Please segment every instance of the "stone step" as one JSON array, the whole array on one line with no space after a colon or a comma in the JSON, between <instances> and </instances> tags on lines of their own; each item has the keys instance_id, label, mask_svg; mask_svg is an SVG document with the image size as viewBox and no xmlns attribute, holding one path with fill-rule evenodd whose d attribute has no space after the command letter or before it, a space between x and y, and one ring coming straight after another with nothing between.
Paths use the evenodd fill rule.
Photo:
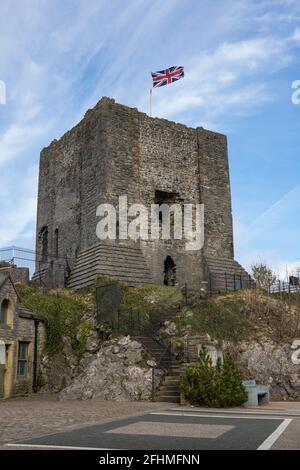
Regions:
<instances>
[{"instance_id":1,"label":"stone step","mask_svg":"<svg viewBox=\"0 0 300 470\"><path fill-rule=\"evenodd\" d=\"M74 284L79 284L86 283L84 284L94 285L97 277L103 275L108 275L107 272L103 272L100 270L95 273L89 274L85 274L81 275L80 273L70 277L68 284L68 287L72 288ZM111 278L124 283L130 283L130 285L151 284L152 280L148 278L142 277L136 277L125 275L118 275L111 273L109 275Z\"/></svg>"},{"instance_id":2,"label":"stone step","mask_svg":"<svg viewBox=\"0 0 300 470\"><path fill-rule=\"evenodd\" d=\"M206 261L209 272L209 286L212 292L222 292L229 291L244 287L248 287L252 281L249 275L246 271L238 262L233 259L228 259L205 257Z\"/></svg>"},{"instance_id":3,"label":"stone step","mask_svg":"<svg viewBox=\"0 0 300 470\"><path fill-rule=\"evenodd\" d=\"M114 243L108 243L100 243L81 252L78 257L68 283L69 287L76 289L93 285L98 275L106 275L132 286L147 284L152 284L152 279L144 257L140 248L124 244Z\"/></svg>"},{"instance_id":4,"label":"stone step","mask_svg":"<svg viewBox=\"0 0 300 470\"><path fill-rule=\"evenodd\" d=\"M99 259L99 265L104 266L112 266L119 267L123 265L123 266L130 267L138 269L138 268L142 268L147 269L147 266L144 260L140 259L141 260L133 260L124 258L120 259L110 258L102 258L102 256L100 261ZM95 261L95 257L90 257L92 258L88 260L84 259L80 260L79 258L76 263L76 268L79 269L88 269L95 264L94 259Z\"/></svg>"},{"instance_id":5,"label":"stone step","mask_svg":"<svg viewBox=\"0 0 300 470\"><path fill-rule=\"evenodd\" d=\"M161 390L161 389L155 394L156 398L163 397L167 396L176 398L179 397L180 397L180 391L178 390L175 391L171 390Z\"/></svg>"},{"instance_id":6,"label":"stone step","mask_svg":"<svg viewBox=\"0 0 300 470\"><path fill-rule=\"evenodd\" d=\"M95 284L96 279L93 279L95 280L85 282L77 283L71 284L73 285L68 285L68 287L74 290L77 290L89 287L93 287ZM130 287L136 287L149 284L149 283L137 281L126 281L127 285Z\"/></svg>"},{"instance_id":7,"label":"stone step","mask_svg":"<svg viewBox=\"0 0 300 470\"><path fill-rule=\"evenodd\" d=\"M43 268L39 270L34 272L33 277L32 275L31 281L38 281L44 277L47 272L48 268Z\"/></svg>"},{"instance_id":8,"label":"stone step","mask_svg":"<svg viewBox=\"0 0 300 470\"><path fill-rule=\"evenodd\" d=\"M83 273L75 271L72 275L71 273L69 284L70 283L71 285L72 281L79 281L83 279L94 279L98 275L108 275L112 277L113 278L120 280L135 280L136 278L135 273L125 272L118 271L120 272L118 272L99 269L97 271L93 270L92 272L83 272ZM139 273L138 279L141 281L149 282L152 279L143 273Z\"/></svg>"},{"instance_id":9,"label":"stone step","mask_svg":"<svg viewBox=\"0 0 300 470\"><path fill-rule=\"evenodd\" d=\"M156 398L155 396L155 402L163 402L176 403L180 403L180 396L176 397L167 395L165 396L160 396Z\"/></svg>"},{"instance_id":10,"label":"stone step","mask_svg":"<svg viewBox=\"0 0 300 470\"><path fill-rule=\"evenodd\" d=\"M127 277L131 278L138 274L140 279L144 279L151 282L151 278L146 270L124 270L112 268L112 269L100 267L96 267L89 270L81 270L77 269L70 275L70 282L76 279L80 279L84 277L89 277L99 275L104 275L121 278L125 278Z\"/></svg>"},{"instance_id":11,"label":"stone step","mask_svg":"<svg viewBox=\"0 0 300 470\"><path fill-rule=\"evenodd\" d=\"M160 393L168 391L173 392L177 394L179 393L179 381L178 383L170 384L163 383L160 387L158 393ZM169 393L164 393L167 394Z\"/></svg>"},{"instance_id":12,"label":"stone step","mask_svg":"<svg viewBox=\"0 0 300 470\"><path fill-rule=\"evenodd\" d=\"M121 242L116 241L114 242L103 242L83 250L81 252L78 256L85 256L92 252L93 253L99 252L99 251L111 253L112 251L115 253L124 253L129 255L132 254L137 254L141 253L141 251L139 247L133 247L124 243L123 245Z\"/></svg>"},{"instance_id":13,"label":"stone step","mask_svg":"<svg viewBox=\"0 0 300 470\"><path fill-rule=\"evenodd\" d=\"M237 265L241 266L239 262L232 258L214 258L210 256L205 256L207 263L214 264L221 264L233 265Z\"/></svg>"},{"instance_id":14,"label":"stone step","mask_svg":"<svg viewBox=\"0 0 300 470\"><path fill-rule=\"evenodd\" d=\"M91 270L92 269L97 270L101 269L103 271L112 270L110 271L117 272L115 273L120 272L124 273L131 272L135 273L138 272L143 272L147 274L148 274L148 269L144 266L135 266L137 265L131 266L119 264L117 265L111 264L111 265L99 263L99 264L93 266L92 264L91 264L87 266L86 265L82 266L77 266L74 270L74 272L78 271L83 272L87 272Z\"/></svg>"},{"instance_id":15,"label":"stone step","mask_svg":"<svg viewBox=\"0 0 300 470\"><path fill-rule=\"evenodd\" d=\"M125 283L128 282L134 281L138 282L151 283L151 279L149 278L142 274L144 273L139 273L135 275L132 273L115 273L111 271L110 272L99 269L97 273L91 274L86 273L80 274L82 273L77 273L72 276L70 280L70 285L74 278L74 282L83 280L84 279L91 279L95 280L98 274L100 276L103 275L108 275L113 278Z\"/></svg>"},{"instance_id":16,"label":"stone step","mask_svg":"<svg viewBox=\"0 0 300 470\"><path fill-rule=\"evenodd\" d=\"M94 279L97 275L108 275L114 278L123 279L128 279L126 278L132 279L136 279L136 275L137 273L117 271L112 270L112 271L107 270L99 268L97 269L93 269L89 271L79 272L81 271L73 271L73 272L70 277L70 282L73 280L78 280L92 278ZM141 280L150 281L151 279L148 275L148 273L143 272L139 272L139 277L138 275L139 280Z\"/></svg>"},{"instance_id":17,"label":"stone step","mask_svg":"<svg viewBox=\"0 0 300 470\"><path fill-rule=\"evenodd\" d=\"M178 390L180 385L180 380L176 379L175 378L171 380L167 380L168 376L167 375L163 382L161 386L160 386L161 388L166 387L170 387L175 389L175 387L177 391Z\"/></svg>"},{"instance_id":18,"label":"stone step","mask_svg":"<svg viewBox=\"0 0 300 470\"><path fill-rule=\"evenodd\" d=\"M103 264L113 262L116 264L125 261L131 264L141 264L146 266L145 260L140 254L135 256L131 256L122 254L114 254L110 253L96 252L97 253L92 253L87 256L81 256L77 258L76 263L77 265L87 264L95 259L100 259Z\"/></svg>"},{"instance_id":19,"label":"stone step","mask_svg":"<svg viewBox=\"0 0 300 470\"><path fill-rule=\"evenodd\" d=\"M243 268L237 263L222 263L224 262L216 263L209 263L211 262L207 263L209 266L214 268L215 269L225 269L242 270L243 272Z\"/></svg>"},{"instance_id":20,"label":"stone step","mask_svg":"<svg viewBox=\"0 0 300 470\"><path fill-rule=\"evenodd\" d=\"M96 279L96 275L94 278L90 278L87 280L84 279L79 282L76 282L72 283L72 282L68 283L68 287L73 289L76 290L81 289L87 287L91 287L95 285ZM112 276L111 277L116 280L124 283L131 287L136 287L142 285L153 284L147 280L143 280L139 279L139 280L127 278L125 279Z\"/></svg>"}]
</instances>

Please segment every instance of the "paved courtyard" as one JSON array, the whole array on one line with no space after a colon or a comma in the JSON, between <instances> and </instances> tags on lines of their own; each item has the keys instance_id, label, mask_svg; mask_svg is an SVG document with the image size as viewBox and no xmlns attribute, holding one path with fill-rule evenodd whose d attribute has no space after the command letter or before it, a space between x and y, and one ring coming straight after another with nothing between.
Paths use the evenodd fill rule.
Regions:
<instances>
[{"instance_id":1,"label":"paved courtyard","mask_svg":"<svg viewBox=\"0 0 300 470\"><path fill-rule=\"evenodd\" d=\"M300 403L273 403L263 408L251 409L210 410L202 408L182 407L169 403L80 401L58 401L56 396L46 395L39 395L31 397L0 402L0 449L51 449L55 448L96 449L183 449L300 449Z\"/></svg>"},{"instance_id":2,"label":"paved courtyard","mask_svg":"<svg viewBox=\"0 0 300 470\"><path fill-rule=\"evenodd\" d=\"M77 426L81 426L102 420L163 409L169 404L163 403L141 402L112 402L92 400L83 401L75 400L59 401L56 395L33 395L29 397L6 400L0 400L0 445L2 449L4 444L25 438L62 431L70 427Z\"/></svg>"}]
</instances>

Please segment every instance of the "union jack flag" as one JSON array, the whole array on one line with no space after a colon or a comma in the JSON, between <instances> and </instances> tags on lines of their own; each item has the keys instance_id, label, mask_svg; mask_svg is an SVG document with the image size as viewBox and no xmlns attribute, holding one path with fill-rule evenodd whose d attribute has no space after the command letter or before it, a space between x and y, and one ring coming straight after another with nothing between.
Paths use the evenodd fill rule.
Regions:
<instances>
[{"instance_id":1,"label":"union jack flag","mask_svg":"<svg viewBox=\"0 0 300 470\"><path fill-rule=\"evenodd\" d=\"M174 66L162 71L152 72L151 71L153 82L153 87L158 87L173 83L174 82L184 77L184 67L182 66Z\"/></svg>"}]
</instances>

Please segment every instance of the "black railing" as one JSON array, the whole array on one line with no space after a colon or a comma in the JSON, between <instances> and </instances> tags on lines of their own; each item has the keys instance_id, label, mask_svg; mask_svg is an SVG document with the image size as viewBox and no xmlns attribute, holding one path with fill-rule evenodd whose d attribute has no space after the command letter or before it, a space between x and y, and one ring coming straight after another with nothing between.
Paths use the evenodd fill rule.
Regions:
<instances>
[{"instance_id":1,"label":"black railing","mask_svg":"<svg viewBox=\"0 0 300 470\"><path fill-rule=\"evenodd\" d=\"M268 286L267 289L270 294L282 293L297 294L295 293L300 294L300 285L295 285L285 281L282 281L278 280L273 284Z\"/></svg>"},{"instance_id":2,"label":"black railing","mask_svg":"<svg viewBox=\"0 0 300 470\"><path fill-rule=\"evenodd\" d=\"M285 281L278 280L272 284L268 284L264 283L260 284L253 280L250 275L239 274L233 273L224 272L222 273L209 273L208 290L209 293L219 293L239 290L242 289L249 289L260 288L266 291L270 294L283 293L287 293L291 294L300 293L300 285L293 283Z\"/></svg>"},{"instance_id":3,"label":"black railing","mask_svg":"<svg viewBox=\"0 0 300 470\"><path fill-rule=\"evenodd\" d=\"M152 369L152 401L155 401L155 393L156 389L155 384L155 377L156 371L166 368L165 367L166 364L168 369L172 366L172 346L171 341L165 349L160 358L156 364Z\"/></svg>"},{"instance_id":4,"label":"black railing","mask_svg":"<svg viewBox=\"0 0 300 470\"><path fill-rule=\"evenodd\" d=\"M256 283L251 277L250 275L233 273L228 272L224 272L216 273L209 273L208 288L209 293L215 293L233 291L243 289L251 289L256 287Z\"/></svg>"}]
</instances>

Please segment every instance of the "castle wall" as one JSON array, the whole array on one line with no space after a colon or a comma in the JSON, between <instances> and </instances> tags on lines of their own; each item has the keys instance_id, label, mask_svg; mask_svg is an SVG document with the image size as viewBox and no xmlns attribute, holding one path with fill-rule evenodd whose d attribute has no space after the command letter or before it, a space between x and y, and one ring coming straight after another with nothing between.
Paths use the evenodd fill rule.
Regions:
<instances>
[{"instance_id":1,"label":"castle wall","mask_svg":"<svg viewBox=\"0 0 300 470\"><path fill-rule=\"evenodd\" d=\"M76 257L80 251L94 245L99 241L96 236L96 225L99 220L96 216L96 207L103 202L117 204L119 195L128 195L128 203L140 202L149 207L155 202L155 192L159 191L176 194L176 203L203 203L205 212L205 248L197 252L186 252L184 240L162 241L141 241L140 245L155 282L162 283L164 278L164 261L169 254L176 264L177 278L180 282L198 285L205 278L203 254L221 258L233 256L231 204L228 169L226 137L200 128L196 129L164 120L151 118L135 109L118 104L104 97L93 110L89 110L82 121L58 141L54 142L41 152L37 237L37 250L41 252L40 230L47 225L49 232L49 251L53 267L52 285L63 285L66 271L73 268ZM58 228L58 256L55 257L55 232Z\"/></svg>"},{"instance_id":2,"label":"castle wall","mask_svg":"<svg viewBox=\"0 0 300 470\"><path fill-rule=\"evenodd\" d=\"M50 146L44 149L41 154L38 201L38 213L36 247L38 255L37 269L43 266L41 229L48 227L48 265L53 274L48 275L46 282L56 286L63 286L65 282L65 277L73 267L77 256L80 251L96 243L96 208L100 201L104 201L111 172L107 160L108 151L105 142L106 126L105 111L99 108L91 112L87 112L84 119L58 141L52 142ZM102 112L104 118L100 117Z\"/></svg>"},{"instance_id":3,"label":"castle wall","mask_svg":"<svg viewBox=\"0 0 300 470\"><path fill-rule=\"evenodd\" d=\"M205 240L204 253L215 258L233 258L233 235L232 218L231 199L226 136L206 130L202 128L197 128L197 133L199 150L200 168L200 188L201 200L204 204L205 216Z\"/></svg>"}]
</instances>

